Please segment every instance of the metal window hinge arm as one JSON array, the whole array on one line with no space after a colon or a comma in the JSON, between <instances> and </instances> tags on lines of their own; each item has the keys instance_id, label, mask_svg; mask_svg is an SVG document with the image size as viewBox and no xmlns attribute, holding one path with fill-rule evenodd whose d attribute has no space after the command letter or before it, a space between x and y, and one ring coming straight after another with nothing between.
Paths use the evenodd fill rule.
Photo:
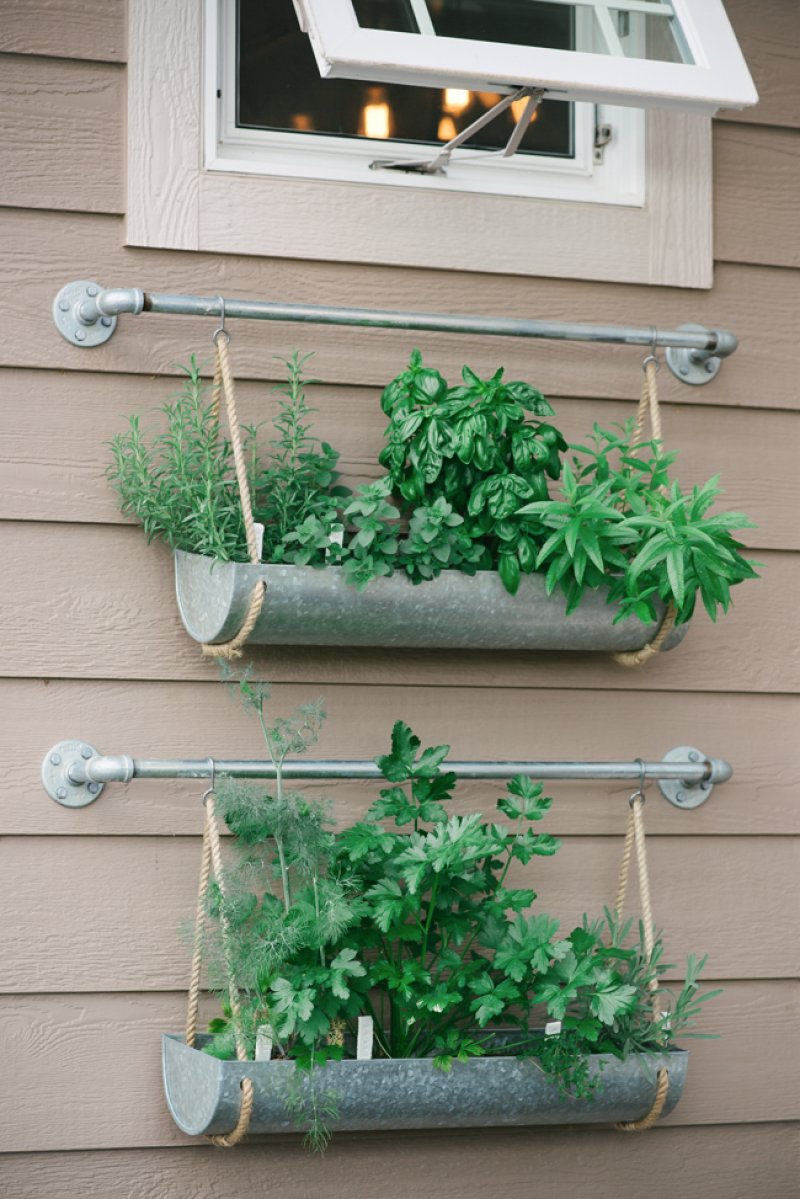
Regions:
<instances>
[{"instance_id":1,"label":"metal window hinge arm","mask_svg":"<svg viewBox=\"0 0 800 1199\"><path fill-rule=\"evenodd\" d=\"M490 152L480 157L511 157L517 152L527 129L544 95L544 89L532 87L523 87L504 97L443 146L430 160L379 159L372 162L369 169L384 169L431 175L443 175L453 153L457 149L519 101L526 100L525 106L503 150Z\"/></svg>"}]
</instances>

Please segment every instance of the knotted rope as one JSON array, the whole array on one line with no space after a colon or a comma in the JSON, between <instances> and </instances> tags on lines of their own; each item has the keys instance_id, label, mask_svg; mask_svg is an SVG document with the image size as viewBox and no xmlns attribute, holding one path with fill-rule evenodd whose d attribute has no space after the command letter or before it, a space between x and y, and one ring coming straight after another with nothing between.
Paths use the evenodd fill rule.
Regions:
<instances>
[{"instance_id":1,"label":"knotted rope","mask_svg":"<svg viewBox=\"0 0 800 1199\"><path fill-rule=\"evenodd\" d=\"M230 930L225 909L226 894L213 788L204 795L205 813L202 858L197 902L192 964L188 996L185 1041L190 1048L195 1046L198 1015L203 936L206 914L206 898L212 869L223 902L220 909L221 940L228 985L228 992L238 1061L247 1061L248 1057L241 1030L241 1006L233 971L230 950ZM215 1146L228 1148L235 1146L247 1134L254 1102L254 1087L251 1079L243 1078L241 1084L242 1095L237 1125L227 1134L206 1138Z\"/></svg>"},{"instance_id":2,"label":"knotted rope","mask_svg":"<svg viewBox=\"0 0 800 1199\"><path fill-rule=\"evenodd\" d=\"M237 482L243 515L249 560L252 565L259 565L260 559L245 459L235 399L234 384L228 347L229 336L223 327L215 332L214 341L216 352L215 371L212 389L212 411L218 422L220 407L220 396L224 397ZM253 630L260 614L267 585L260 579L253 589L243 624L234 637L227 642L219 644L203 644L202 651L206 656L231 660L242 657L242 648Z\"/></svg>"},{"instance_id":3,"label":"knotted rope","mask_svg":"<svg viewBox=\"0 0 800 1199\"><path fill-rule=\"evenodd\" d=\"M653 922L646 850L644 820L644 793L641 785L631 798L622 857L620 864L615 909L616 916L620 917L623 911L628 882L630 861L635 847L638 873L645 953L649 962L652 958L654 946ZM669 1071L661 1068L657 1074L657 1083L654 1099L650 1109L640 1120L616 1123L615 1129L626 1132L645 1131L653 1127L660 1117L666 1101L669 1084ZM658 979L653 975L648 984L652 999L653 1021L658 1020Z\"/></svg>"},{"instance_id":4,"label":"knotted rope","mask_svg":"<svg viewBox=\"0 0 800 1199\"><path fill-rule=\"evenodd\" d=\"M646 420L649 414L652 437L657 443L662 443L662 426L658 395L657 376L659 364L654 354L649 354L643 365L643 382L634 431L630 445L631 450L635 450L641 442ZM641 666L659 653L674 627L677 611L674 604L669 602L659 627L652 640L638 650L617 653L613 654L613 659L622 666L631 668Z\"/></svg>"}]
</instances>

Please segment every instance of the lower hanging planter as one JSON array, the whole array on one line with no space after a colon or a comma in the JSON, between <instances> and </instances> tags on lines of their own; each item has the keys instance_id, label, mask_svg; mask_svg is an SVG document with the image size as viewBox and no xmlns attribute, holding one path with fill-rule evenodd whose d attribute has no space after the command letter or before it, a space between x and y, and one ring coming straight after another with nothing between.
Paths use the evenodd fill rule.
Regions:
<instances>
[{"instance_id":1,"label":"lower hanging planter","mask_svg":"<svg viewBox=\"0 0 800 1199\"><path fill-rule=\"evenodd\" d=\"M255 644L280 644L595 651L633 651L648 643L659 629L663 608L656 624L644 624L633 617L614 625L615 607L607 603L605 591L586 593L579 608L567 617L563 594L546 595L543 575L524 575L517 596L507 594L497 572L479 572L473 577L456 570L446 571L434 580L415 585L403 574L375 579L361 593L345 581L343 568L223 562L178 550L175 556L176 592L180 615L187 632L199 643L227 643L242 627L256 583L263 580L267 590L258 620L248 640ZM669 650L682 640L689 626L685 624L671 631L663 648Z\"/></svg>"},{"instance_id":2,"label":"lower hanging planter","mask_svg":"<svg viewBox=\"0 0 800 1199\"><path fill-rule=\"evenodd\" d=\"M623 1062L610 1055L592 1055L590 1072L599 1081L591 1098L564 1096L533 1061L512 1057L486 1057L455 1064L448 1074L435 1067L432 1058L331 1061L309 1073L297 1073L293 1061L222 1061L185 1044L181 1036L167 1033L163 1038L163 1073L165 1092L171 1114L181 1130L191 1136L225 1134L237 1124L241 1101L241 1079L250 1078L254 1088L254 1103L249 1128L250 1133L283 1133L301 1130L308 1126L291 1118L286 1106L289 1083L299 1079L301 1096L315 1086L335 1093L339 1114L331 1127L344 1131L520 1125L611 1123L640 1120L651 1108L655 1097L657 1071L666 1067L669 1072L669 1086L662 1114L671 1112L682 1095L689 1055L680 1049L659 1055L632 1055ZM208 1043L209 1037L198 1037L198 1044Z\"/></svg>"}]
</instances>

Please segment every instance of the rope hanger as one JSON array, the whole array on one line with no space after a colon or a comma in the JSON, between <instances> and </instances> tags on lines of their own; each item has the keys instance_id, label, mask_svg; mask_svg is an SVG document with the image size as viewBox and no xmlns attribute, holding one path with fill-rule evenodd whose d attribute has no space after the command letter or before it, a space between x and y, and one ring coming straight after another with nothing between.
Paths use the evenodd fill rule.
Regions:
<instances>
[{"instance_id":1,"label":"rope hanger","mask_svg":"<svg viewBox=\"0 0 800 1199\"><path fill-rule=\"evenodd\" d=\"M212 412L218 426L220 411L220 396L224 396L237 482L245 529L248 552L251 565L259 566L261 555L254 519L246 466L235 399L234 383L229 354L230 335L225 327L225 298L219 296L221 322L212 337L216 352L214 377L212 387ZM253 589L243 624L232 639L225 643L205 644L201 648L204 655L213 658L229 660L241 659L243 646L254 629L261 612L266 592L266 582L260 579Z\"/></svg>"}]
</instances>

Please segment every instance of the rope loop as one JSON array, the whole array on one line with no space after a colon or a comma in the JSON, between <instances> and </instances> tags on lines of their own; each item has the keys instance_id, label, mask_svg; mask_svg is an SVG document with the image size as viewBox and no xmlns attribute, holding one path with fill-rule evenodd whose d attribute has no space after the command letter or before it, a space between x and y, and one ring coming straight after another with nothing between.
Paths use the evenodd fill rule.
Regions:
<instances>
[{"instance_id":1,"label":"rope loop","mask_svg":"<svg viewBox=\"0 0 800 1199\"><path fill-rule=\"evenodd\" d=\"M219 420L220 396L224 397L237 482L245 530L250 565L260 565L260 558L246 464L235 399L234 383L229 354L230 335L225 328L225 298L219 297L221 323L213 335L216 352L214 380L212 386L212 413ZM243 647L254 628L262 610L267 584L260 579L253 588L243 623L238 632L228 642L217 644L204 643L201 650L205 656L230 660L241 658Z\"/></svg>"},{"instance_id":2,"label":"rope loop","mask_svg":"<svg viewBox=\"0 0 800 1199\"><path fill-rule=\"evenodd\" d=\"M627 889L630 861L635 847L638 872L644 945L648 963L652 960L654 948L654 929L651 902L649 874L646 851L644 819L645 791L646 782L644 761L637 757L640 771L639 787L629 798L629 812L618 878L617 892L614 909L617 920L622 916ZM669 1073L665 1067L658 1071L656 1088L651 1108L641 1119L631 1122L620 1122L615 1125L616 1130L628 1132L645 1131L654 1126L662 1113L668 1093ZM653 1022L658 1021L658 979L653 975L648 984L651 994Z\"/></svg>"},{"instance_id":3,"label":"rope loop","mask_svg":"<svg viewBox=\"0 0 800 1199\"><path fill-rule=\"evenodd\" d=\"M226 890L215 807L215 763L210 757L211 784L202 797L205 810L200 878L198 891L192 963L187 1003L187 1014L185 1040L188 1046L195 1047L197 1030L203 941L206 919L206 899L212 870L223 902L220 912L220 923L223 957L227 977L228 993L236 1044L237 1059L242 1062L249 1061L242 1033L241 1007L238 989L234 975L230 945L230 928L224 906ZM254 1090L252 1080L246 1077L241 1082L242 1096L237 1124L229 1134L206 1138L219 1147L231 1148L247 1134L254 1102Z\"/></svg>"}]
</instances>

